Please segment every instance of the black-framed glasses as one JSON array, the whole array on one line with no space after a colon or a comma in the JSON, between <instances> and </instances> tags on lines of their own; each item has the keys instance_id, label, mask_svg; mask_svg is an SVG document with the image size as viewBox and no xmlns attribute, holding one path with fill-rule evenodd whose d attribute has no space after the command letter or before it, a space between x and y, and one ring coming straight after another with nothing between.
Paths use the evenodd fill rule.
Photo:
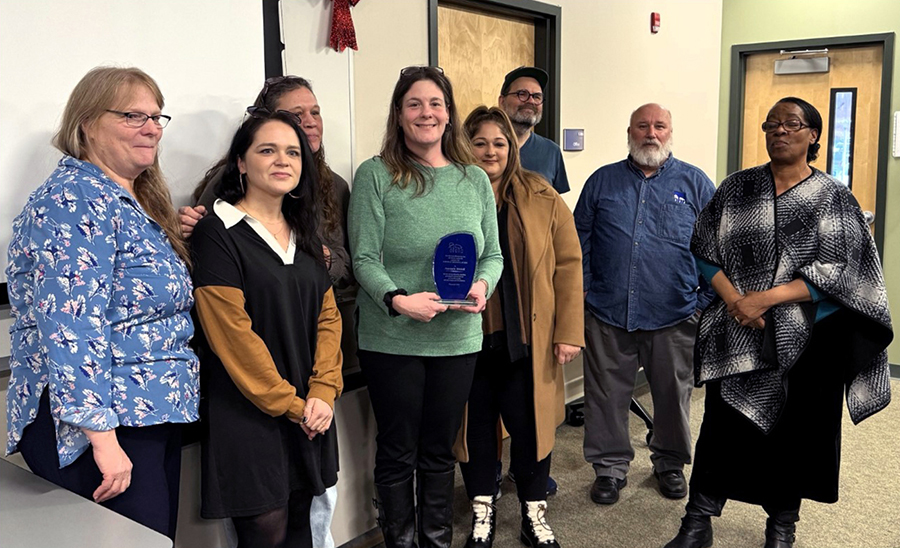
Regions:
<instances>
[{"instance_id":1,"label":"black-framed glasses","mask_svg":"<svg viewBox=\"0 0 900 548\"><path fill-rule=\"evenodd\" d=\"M795 132L801 129L811 127L796 119L791 119L783 122L767 121L762 124L761 128L764 133L775 133L782 125L787 132Z\"/></svg>"},{"instance_id":2,"label":"black-framed glasses","mask_svg":"<svg viewBox=\"0 0 900 548\"><path fill-rule=\"evenodd\" d=\"M414 65L403 68L400 72L400 76L405 76L416 73L423 72L435 71L444 76L444 71L442 67L437 66L421 65Z\"/></svg>"},{"instance_id":3,"label":"black-framed glasses","mask_svg":"<svg viewBox=\"0 0 900 548\"><path fill-rule=\"evenodd\" d=\"M152 120L158 127L162 128L166 127L171 118L171 116L159 114L155 115L148 115L144 113L136 112L124 112L110 109L106 109L107 112L113 113L123 117L126 123L130 127L139 128L144 126L148 120Z\"/></svg>"},{"instance_id":4,"label":"black-framed glasses","mask_svg":"<svg viewBox=\"0 0 900 548\"><path fill-rule=\"evenodd\" d=\"M520 102L524 103L531 99L533 100L534 104L539 105L543 103L544 97L543 93L540 92L532 93L524 89L513 92L509 92L502 95L507 96L514 95L518 98Z\"/></svg>"}]
</instances>

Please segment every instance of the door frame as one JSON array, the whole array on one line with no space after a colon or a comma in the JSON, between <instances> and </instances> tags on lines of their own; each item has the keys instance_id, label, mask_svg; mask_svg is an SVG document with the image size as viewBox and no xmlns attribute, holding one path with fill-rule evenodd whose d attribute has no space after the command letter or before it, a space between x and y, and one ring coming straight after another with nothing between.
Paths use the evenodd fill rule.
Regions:
<instances>
[{"instance_id":1,"label":"door frame","mask_svg":"<svg viewBox=\"0 0 900 548\"><path fill-rule=\"evenodd\" d=\"M549 75L549 101L545 101L542 121L535 128L535 132L559 144L560 124L561 9L561 7L530 0L428 0L428 33L429 65L438 66L438 5L467 8L496 15L530 19L534 21L535 36L534 45L535 66L545 70Z\"/></svg>"},{"instance_id":2,"label":"door frame","mask_svg":"<svg viewBox=\"0 0 900 548\"><path fill-rule=\"evenodd\" d=\"M881 101L879 117L880 123L878 143L876 182L875 242L882 261L884 256L883 244L884 240L887 182L887 172L889 153L891 117L890 113L894 55L894 41L895 33L891 33L793 40L752 44L738 44L731 47L730 98L728 128L727 173L732 173L740 169L742 157L741 138L743 129L744 89L747 58L752 54L776 52L782 50L827 48L831 49L878 45L883 46Z\"/></svg>"}]
</instances>

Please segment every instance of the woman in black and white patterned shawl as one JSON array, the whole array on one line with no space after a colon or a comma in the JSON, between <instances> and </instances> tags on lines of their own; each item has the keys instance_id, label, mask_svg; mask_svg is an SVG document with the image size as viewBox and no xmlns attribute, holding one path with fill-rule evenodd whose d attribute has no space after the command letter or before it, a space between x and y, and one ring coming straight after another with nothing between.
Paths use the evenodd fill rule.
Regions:
<instances>
[{"instance_id":1,"label":"woman in black and white patterned shawl","mask_svg":"<svg viewBox=\"0 0 900 548\"><path fill-rule=\"evenodd\" d=\"M830 503L837 501L842 403L844 393L851 418L855 424L885 407L891 399L886 348L893 335L879 256L859 206L848 188L808 164L817 157L823 120L814 106L799 98L787 97L774 104L762 126L771 163L729 175L696 221L691 249L719 297L701 315L695 350L695 382L706 385L706 408L696 448L688 502L681 529L666 548L705 547L712 543L710 516L718 516L727 498L760 505L767 511L766 548L791 548L802 498Z\"/></svg>"}]
</instances>

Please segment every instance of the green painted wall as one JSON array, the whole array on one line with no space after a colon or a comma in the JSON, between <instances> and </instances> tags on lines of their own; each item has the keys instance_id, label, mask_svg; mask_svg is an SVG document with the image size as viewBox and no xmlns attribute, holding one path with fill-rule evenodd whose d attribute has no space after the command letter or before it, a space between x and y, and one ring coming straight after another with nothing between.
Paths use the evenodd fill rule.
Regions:
<instances>
[{"instance_id":1,"label":"green painted wall","mask_svg":"<svg viewBox=\"0 0 900 548\"><path fill-rule=\"evenodd\" d=\"M717 179L722 180L726 174L728 138L728 116L730 93L731 45L840 36L888 33L900 33L900 0L820 0L815 2L792 0L723 0L723 11L717 170ZM900 187L900 158L892 158L888 152L888 173L885 220L884 269L895 328L899 332L889 350L891 363L900 363ZM900 46L897 42L900 36L895 36L891 98L891 112L900 111ZM881 123L892 123L891 119Z\"/></svg>"}]
</instances>

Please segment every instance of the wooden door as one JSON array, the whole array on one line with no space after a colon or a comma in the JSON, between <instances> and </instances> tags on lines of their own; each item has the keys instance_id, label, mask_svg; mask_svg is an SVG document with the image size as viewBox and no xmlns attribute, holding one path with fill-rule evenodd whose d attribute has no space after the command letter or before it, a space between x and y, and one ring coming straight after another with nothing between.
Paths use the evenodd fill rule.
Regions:
<instances>
[{"instance_id":1,"label":"wooden door","mask_svg":"<svg viewBox=\"0 0 900 548\"><path fill-rule=\"evenodd\" d=\"M438 62L452 82L461 121L478 105L496 106L505 74L515 68L525 65L532 66L534 62L534 21L494 15L456 6L438 5Z\"/></svg>"},{"instance_id":2,"label":"wooden door","mask_svg":"<svg viewBox=\"0 0 900 548\"><path fill-rule=\"evenodd\" d=\"M774 61L788 57L775 52L750 55L746 61L742 143L742 169L768 162L764 133L759 129L769 110L776 101L785 96L796 96L813 104L823 117L823 133L819 141L821 145L818 159L811 164L826 173L829 151L833 89L856 89L856 104L853 116L852 165L852 190L864 211L876 212L876 187L878 140L880 119L883 49L881 45L829 49L830 71L825 73L774 75Z\"/></svg>"}]
</instances>

